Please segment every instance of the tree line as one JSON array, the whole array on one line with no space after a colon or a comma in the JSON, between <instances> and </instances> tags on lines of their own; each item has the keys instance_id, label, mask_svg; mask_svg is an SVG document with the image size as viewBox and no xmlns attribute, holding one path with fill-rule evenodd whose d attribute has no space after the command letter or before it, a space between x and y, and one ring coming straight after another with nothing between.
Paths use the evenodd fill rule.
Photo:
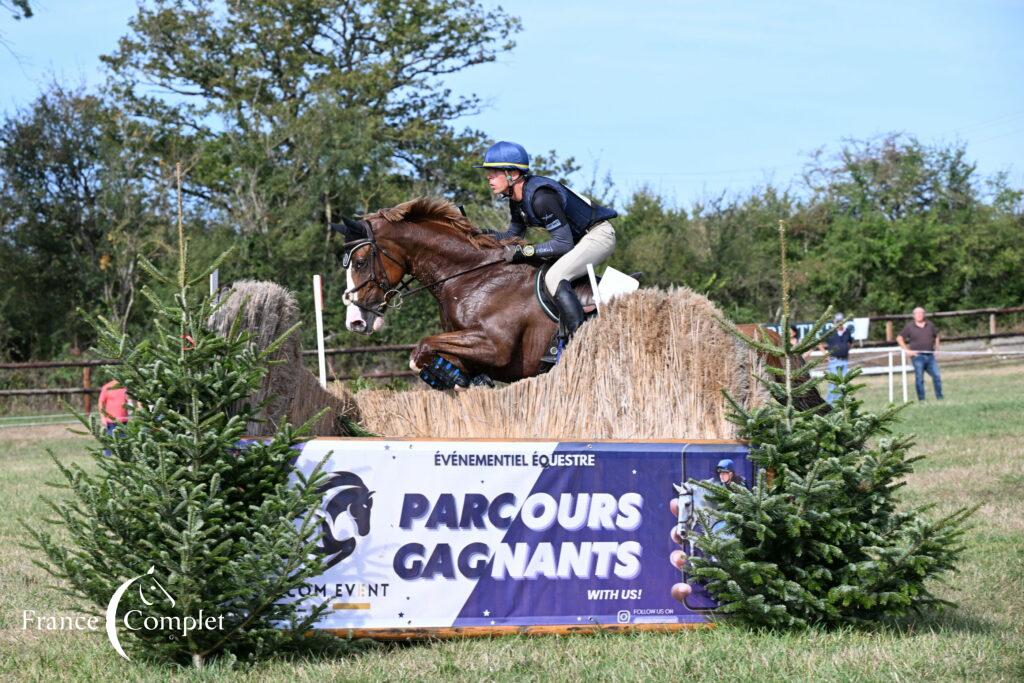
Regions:
<instances>
[{"instance_id":1,"label":"tree line","mask_svg":"<svg viewBox=\"0 0 1024 683\"><path fill-rule=\"evenodd\" d=\"M502 9L487 9L475 0L275 0L258 3L152 0L141 5L118 44L104 57L105 85L91 90L52 83L29 105L5 115L0 127L0 356L13 360L56 357L94 342L89 319L102 314L126 329L143 326L153 312L140 294L139 255L159 264L173 257L172 238L178 210L173 169L178 161L186 167L181 208L198 259L235 246L220 280L272 279L294 290L305 312L311 312L310 275L326 275L326 325L335 346L368 342L345 332L339 245L326 228L328 220L393 205L422 194L438 194L466 207L472 221L498 229L508 218L473 165L491 140L463 122L482 106L476 96L448 91L445 76L490 61L512 48L521 23ZM927 145L910 136L890 135L880 139L842 142L837 153L809 157L804 173L785 187L770 185L677 207L647 188L619 197L613 179L579 183L580 166L554 150L535 159L536 171L557 177L619 210L615 268L644 272L647 285L687 285L706 294L738 321L769 320L778 297L776 224L788 220L795 296L807 318L829 304L862 314L899 312L919 303L933 309L1019 304L1024 299L1023 194L1002 175L982 179L961 144ZM439 327L434 303L424 297L409 302L374 343L410 342Z\"/></svg>"}]
</instances>

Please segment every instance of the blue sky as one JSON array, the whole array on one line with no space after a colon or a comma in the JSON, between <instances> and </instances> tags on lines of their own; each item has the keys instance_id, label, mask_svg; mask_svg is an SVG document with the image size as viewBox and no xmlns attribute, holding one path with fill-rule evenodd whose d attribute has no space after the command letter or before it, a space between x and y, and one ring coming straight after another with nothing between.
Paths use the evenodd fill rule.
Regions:
<instances>
[{"instance_id":1,"label":"blue sky","mask_svg":"<svg viewBox=\"0 0 1024 683\"><path fill-rule=\"evenodd\" d=\"M721 192L741 194L768 181L784 186L797 178L810 152L820 146L834 152L844 138L866 138L900 130L930 144L963 141L983 176L1006 170L1017 187L1024 181L1024 1L960 0L729 2L618 2L567 0L558 3L520 0L504 6L522 18L524 29L516 38L518 46L495 62L452 76L448 83L456 93L476 92L489 104L482 113L464 121L498 139L517 140L536 153L553 148L585 165L581 181L596 167L614 178L620 197L645 184L680 205ZM97 56L113 49L135 7L135 0L94 0L88 3L54 0L34 0L35 17L19 23L0 17L9 50L0 50L0 106L7 111L28 103L51 76L65 82L95 84L103 80Z\"/></svg>"}]
</instances>

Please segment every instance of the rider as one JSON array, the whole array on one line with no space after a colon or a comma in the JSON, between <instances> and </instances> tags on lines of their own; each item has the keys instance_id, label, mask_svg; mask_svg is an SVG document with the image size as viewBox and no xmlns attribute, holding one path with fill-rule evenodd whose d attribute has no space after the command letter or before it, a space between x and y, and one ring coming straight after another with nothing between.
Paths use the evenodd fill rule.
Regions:
<instances>
[{"instance_id":1,"label":"rider","mask_svg":"<svg viewBox=\"0 0 1024 683\"><path fill-rule=\"evenodd\" d=\"M727 458L719 460L716 466L716 474L717 482L715 478L708 480L721 485L727 485L731 483L737 484L741 486L745 486L745 482L742 476L737 474L735 464L733 460Z\"/></svg>"},{"instance_id":2,"label":"rider","mask_svg":"<svg viewBox=\"0 0 1024 683\"><path fill-rule=\"evenodd\" d=\"M616 240L614 229L609 220L618 216L614 210L593 203L555 180L529 174L529 156L522 146L514 142L498 141L486 151L483 163L474 167L486 169L487 178L492 191L508 198L511 220L508 229L493 236L499 239L522 238L528 226L542 226L550 233L551 239L536 245L506 247L506 261L519 262L535 257L547 261L553 261L544 278L546 288L557 306L567 341L583 322L585 312L570 284L572 280L585 274L587 264L598 264L606 260L614 250Z\"/></svg>"}]
</instances>

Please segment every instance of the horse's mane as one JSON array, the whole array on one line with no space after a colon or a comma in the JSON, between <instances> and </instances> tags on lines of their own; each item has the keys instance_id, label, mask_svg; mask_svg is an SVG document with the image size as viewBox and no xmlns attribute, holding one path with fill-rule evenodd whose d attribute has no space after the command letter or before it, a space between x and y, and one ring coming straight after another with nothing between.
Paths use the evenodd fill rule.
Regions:
<instances>
[{"instance_id":1,"label":"horse's mane","mask_svg":"<svg viewBox=\"0 0 1024 683\"><path fill-rule=\"evenodd\" d=\"M440 229L463 239L478 249L486 247L500 247L501 243L490 234L484 232L472 225L456 206L447 200L436 197L420 197L391 208L378 210L377 214L392 224L405 221Z\"/></svg>"}]
</instances>

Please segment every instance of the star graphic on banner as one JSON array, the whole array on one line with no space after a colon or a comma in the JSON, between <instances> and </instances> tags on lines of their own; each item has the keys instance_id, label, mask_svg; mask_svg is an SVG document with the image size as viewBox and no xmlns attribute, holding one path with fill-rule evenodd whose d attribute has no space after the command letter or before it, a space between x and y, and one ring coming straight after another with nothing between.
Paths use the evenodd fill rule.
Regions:
<instances>
[{"instance_id":1,"label":"star graphic on banner","mask_svg":"<svg viewBox=\"0 0 1024 683\"><path fill-rule=\"evenodd\" d=\"M388 445L384 445L384 450L390 450L390 446Z\"/></svg>"},{"instance_id":2,"label":"star graphic on banner","mask_svg":"<svg viewBox=\"0 0 1024 683\"><path fill-rule=\"evenodd\" d=\"M485 617L489 617L490 615L490 611L488 610L484 610L483 612L483 616Z\"/></svg>"},{"instance_id":3,"label":"star graphic on banner","mask_svg":"<svg viewBox=\"0 0 1024 683\"><path fill-rule=\"evenodd\" d=\"M632 472L633 475L636 475L637 474L637 470L635 469L633 469Z\"/></svg>"},{"instance_id":4,"label":"star graphic on banner","mask_svg":"<svg viewBox=\"0 0 1024 683\"><path fill-rule=\"evenodd\" d=\"M399 612L398 615L400 618L404 618L404 612Z\"/></svg>"},{"instance_id":5,"label":"star graphic on banner","mask_svg":"<svg viewBox=\"0 0 1024 683\"><path fill-rule=\"evenodd\" d=\"M577 616L577 621L582 621L582 617L581 616Z\"/></svg>"},{"instance_id":6,"label":"star graphic on banner","mask_svg":"<svg viewBox=\"0 0 1024 683\"><path fill-rule=\"evenodd\" d=\"M495 625L496 624L495 620L491 620L490 623L491 625Z\"/></svg>"}]
</instances>

